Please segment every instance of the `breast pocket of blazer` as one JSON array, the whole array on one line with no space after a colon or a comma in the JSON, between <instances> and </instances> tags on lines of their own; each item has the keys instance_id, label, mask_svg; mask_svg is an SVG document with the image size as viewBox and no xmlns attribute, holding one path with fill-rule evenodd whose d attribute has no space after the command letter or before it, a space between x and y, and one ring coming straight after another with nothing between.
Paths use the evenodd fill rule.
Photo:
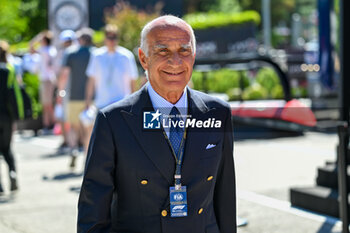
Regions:
<instances>
[{"instance_id":1,"label":"breast pocket of blazer","mask_svg":"<svg viewBox=\"0 0 350 233\"><path fill-rule=\"evenodd\" d=\"M220 140L218 141L212 142L208 142L204 144L202 149L201 150L202 152L200 156L201 159L207 159L212 158L219 157L221 152L222 152L222 141Z\"/></svg>"}]
</instances>

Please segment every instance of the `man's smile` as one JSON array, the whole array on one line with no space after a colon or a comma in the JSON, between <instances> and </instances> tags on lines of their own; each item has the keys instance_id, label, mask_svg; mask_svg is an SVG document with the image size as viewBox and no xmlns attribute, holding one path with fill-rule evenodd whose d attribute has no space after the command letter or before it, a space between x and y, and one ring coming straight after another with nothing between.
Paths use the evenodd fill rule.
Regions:
<instances>
[{"instance_id":1,"label":"man's smile","mask_svg":"<svg viewBox=\"0 0 350 233\"><path fill-rule=\"evenodd\" d=\"M179 71L181 72L175 71L165 71L163 70L164 73L171 76L178 76L184 73L184 71Z\"/></svg>"}]
</instances>

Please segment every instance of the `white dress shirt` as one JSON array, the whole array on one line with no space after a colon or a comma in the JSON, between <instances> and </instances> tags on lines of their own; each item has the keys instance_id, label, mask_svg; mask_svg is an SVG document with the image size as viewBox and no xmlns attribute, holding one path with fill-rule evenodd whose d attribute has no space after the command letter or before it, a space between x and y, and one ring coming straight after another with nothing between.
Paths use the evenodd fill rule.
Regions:
<instances>
[{"instance_id":1,"label":"white dress shirt","mask_svg":"<svg viewBox=\"0 0 350 233\"><path fill-rule=\"evenodd\" d=\"M180 99L174 104L173 104L169 102L161 96L154 90L149 82L147 84L148 95L149 94L153 107L155 111L159 110L159 112L163 115L170 115L171 109L175 106L179 111L181 115L183 120L186 121L188 110L188 105L187 88L185 88L183 93ZM165 128L164 130L169 138L169 128ZM161 121L163 124L163 119L160 115ZM166 118L167 122L168 118Z\"/></svg>"}]
</instances>

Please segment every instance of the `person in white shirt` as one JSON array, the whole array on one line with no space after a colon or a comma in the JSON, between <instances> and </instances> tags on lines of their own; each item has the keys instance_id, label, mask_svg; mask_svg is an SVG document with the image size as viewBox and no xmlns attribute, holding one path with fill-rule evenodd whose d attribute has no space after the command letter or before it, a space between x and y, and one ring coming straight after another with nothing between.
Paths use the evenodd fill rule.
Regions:
<instances>
[{"instance_id":1,"label":"person in white shirt","mask_svg":"<svg viewBox=\"0 0 350 233\"><path fill-rule=\"evenodd\" d=\"M32 45L31 47L30 45L29 52L24 55L22 59L22 68L24 73L27 72L31 74L38 74L40 66L40 56L35 50Z\"/></svg>"},{"instance_id":2,"label":"person in white shirt","mask_svg":"<svg viewBox=\"0 0 350 233\"><path fill-rule=\"evenodd\" d=\"M93 100L93 96L95 95L94 102L96 106L100 109L110 104L120 100L132 93L135 89L135 81L138 77L138 72L134 56L131 51L118 45L118 28L114 25L106 25L105 30L105 47L98 49L90 59L90 61L86 73L89 79L88 80L86 92L86 107L90 106Z\"/></svg>"},{"instance_id":3,"label":"person in white shirt","mask_svg":"<svg viewBox=\"0 0 350 233\"><path fill-rule=\"evenodd\" d=\"M49 128L53 127L54 121L53 103L54 91L54 87L56 80L56 76L54 64L54 61L57 54L57 50L52 44L53 37L52 32L48 31L44 31L36 36L31 42L31 47L35 43L40 42L41 46L39 50L40 58L40 69L39 74L41 86L40 87L40 97L42 105L43 111L43 122L44 130L48 130Z\"/></svg>"}]
</instances>

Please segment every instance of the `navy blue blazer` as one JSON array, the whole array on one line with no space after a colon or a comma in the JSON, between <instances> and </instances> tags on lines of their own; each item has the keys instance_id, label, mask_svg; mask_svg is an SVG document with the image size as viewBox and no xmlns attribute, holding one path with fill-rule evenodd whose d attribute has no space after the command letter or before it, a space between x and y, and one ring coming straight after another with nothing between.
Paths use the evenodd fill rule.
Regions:
<instances>
[{"instance_id":1,"label":"navy blue blazer","mask_svg":"<svg viewBox=\"0 0 350 233\"><path fill-rule=\"evenodd\" d=\"M224 102L205 94L188 88L189 112L192 118L201 119L215 118L222 121L222 126L219 130L206 128L196 129L188 128L182 171L182 184L187 186L188 216L173 218L169 216L169 187L174 185L175 160L162 131L148 131L143 129L143 110L153 108L146 87L143 88L129 97L102 110L97 116L89 147L84 176L78 203L78 233L99 233L106 232L125 233L236 233L236 200L235 177L233 158L233 137L230 107ZM207 144L215 144L215 147L208 149Z\"/></svg>"}]
</instances>

